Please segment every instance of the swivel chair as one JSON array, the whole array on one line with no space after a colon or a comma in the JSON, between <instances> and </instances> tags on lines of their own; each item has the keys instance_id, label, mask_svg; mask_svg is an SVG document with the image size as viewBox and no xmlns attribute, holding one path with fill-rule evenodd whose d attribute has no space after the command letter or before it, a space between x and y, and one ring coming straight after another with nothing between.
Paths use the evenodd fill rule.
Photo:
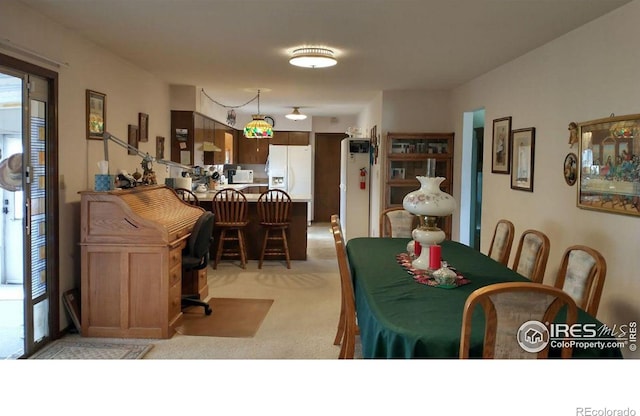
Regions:
<instances>
[{"instance_id":1,"label":"swivel chair","mask_svg":"<svg viewBox=\"0 0 640 416\"><path fill-rule=\"evenodd\" d=\"M205 211L198 219L195 224L186 246L182 254L182 268L183 274L203 269L207 267L209 263L209 250L213 239L212 235L215 215L209 211ZM206 302L199 299L199 294L189 294L181 296L181 307L192 306L203 306L206 315L210 315L212 312L210 305Z\"/></svg>"}]
</instances>

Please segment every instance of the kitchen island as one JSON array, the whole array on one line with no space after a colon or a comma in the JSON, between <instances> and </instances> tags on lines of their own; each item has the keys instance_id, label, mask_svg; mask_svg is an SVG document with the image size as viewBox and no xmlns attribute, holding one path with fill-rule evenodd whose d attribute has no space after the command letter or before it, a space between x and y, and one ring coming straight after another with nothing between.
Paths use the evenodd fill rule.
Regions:
<instances>
[{"instance_id":1,"label":"kitchen island","mask_svg":"<svg viewBox=\"0 0 640 416\"><path fill-rule=\"evenodd\" d=\"M307 260L307 209L310 199L304 199L292 198L291 220L290 225L287 231L287 237L291 260ZM245 230L247 257L250 260L258 260L260 256L265 230L260 226L260 222L258 214L257 205L259 194L245 193L248 204L248 217L249 223ZM205 193L196 193L201 207L212 212L212 204L211 202L216 191L209 191ZM211 250L211 256L215 256L219 239L219 230L214 228L214 240ZM255 185L249 184L239 184L235 185L223 186L244 191Z\"/></svg>"}]
</instances>

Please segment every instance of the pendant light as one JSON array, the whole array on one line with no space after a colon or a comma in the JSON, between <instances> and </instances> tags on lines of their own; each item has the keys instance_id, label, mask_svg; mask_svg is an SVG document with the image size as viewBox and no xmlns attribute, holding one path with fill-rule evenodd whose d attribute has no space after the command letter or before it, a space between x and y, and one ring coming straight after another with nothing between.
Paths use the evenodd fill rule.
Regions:
<instances>
[{"instance_id":1,"label":"pendant light","mask_svg":"<svg viewBox=\"0 0 640 416\"><path fill-rule=\"evenodd\" d=\"M258 114L252 115L252 121L245 125L244 130L244 135L246 138L265 139L269 139L273 137L273 130L271 125L265 121L265 116L260 113L260 90L258 90L258 96L257 94L258 104Z\"/></svg>"},{"instance_id":2,"label":"pendant light","mask_svg":"<svg viewBox=\"0 0 640 416\"><path fill-rule=\"evenodd\" d=\"M299 107L293 107L293 111L290 113L285 115L286 118L294 121L303 120L307 118L307 116L306 115L299 112Z\"/></svg>"}]
</instances>

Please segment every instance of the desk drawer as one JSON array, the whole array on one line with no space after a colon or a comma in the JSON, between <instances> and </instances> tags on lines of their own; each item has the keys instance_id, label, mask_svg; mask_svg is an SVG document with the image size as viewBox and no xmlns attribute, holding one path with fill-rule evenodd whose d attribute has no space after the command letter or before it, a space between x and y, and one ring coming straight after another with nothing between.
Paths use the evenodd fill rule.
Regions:
<instances>
[{"instance_id":1,"label":"desk drawer","mask_svg":"<svg viewBox=\"0 0 640 416\"><path fill-rule=\"evenodd\" d=\"M182 279L182 270L181 265L176 265L178 266L175 266L169 270L169 287L171 287L177 284L180 284Z\"/></svg>"},{"instance_id":2,"label":"desk drawer","mask_svg":"<svg viewBox=\"0 0 640 416\"><path fill-rule=\"evenodd\" d=\"M179 246L179 247L171 249L169 252L169 269L171 269L175 266L177 265L181 265L182 257L182 246Z\"/></svg>"},{"instance_id":3,"label":"desk drawer","mask_svg":"<svg viewBox=\"0 0 640 416\"><path fill-rule=\"evenodd\" d=\"M169 292L169 300L168 317L170 323L181 311L181 284L180 282L170 287Z\"/></svg>"}]
</instances>

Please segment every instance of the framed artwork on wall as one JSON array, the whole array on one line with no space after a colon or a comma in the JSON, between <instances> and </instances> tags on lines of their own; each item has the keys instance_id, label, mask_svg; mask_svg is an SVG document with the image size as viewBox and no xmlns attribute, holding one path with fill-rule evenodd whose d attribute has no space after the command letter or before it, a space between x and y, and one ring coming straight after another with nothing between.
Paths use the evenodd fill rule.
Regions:
<instances>
[{"instance_id":1,"label":"framed artwork on wall","mask_svg":"<svg viewBox=\"0 0 640 416\"><path fill-rule=\"evenodd\" d=\"M106 131L106 94L90 90L86 90L86 121L87 131L86 135L88 140L102 140L104 132Z\"/></svg>"},{"instance_id":2,"label":"framed artwork on wall","mask_svg":"<svg viewBox=\"0 0 640 416\"><path fill-rule=\"evenodd\" d=\"M138 126L133 125L129 124L131 125L128 125L128 144L133 147L137 149L138 147ZM131 155L137 155L137 154L134 150L130 149L128 149L128 154Z\"/></svg>"},{"instance_id":3,"label":"framed artwork on wall","mask_svg":"<svg viewBox=\"0 0 640 416\"><path fill-rule=\"evenodd\" d=\"M614 213L640 216L640 113L626 116L616 116L579 123L579 130L578 141L579 145L578 162L578 197L577 204L579 208L604 211Z\"/></svg>"},{"instance_id":4,"label":"framed artwork on wall","mask_svg":"<svg viewBox=\"0 0 640 416\"><path fill-rule=\"evenodd\" d=\"M512 117L503 117L505 118L494 119L493 122L492 157L492 173L510 174L510 147L511 125Z\"/></svg>"},{"instance_id":5,"label":"framed artwork on wall","mask_svg":"<svg viewBox=\"0 0 640 416\"><path fill-rule=\"evenodd\" d=\"M513 130L511 136L511 189L533 192L534 166L535 144L535 127Z\"/></svg>"},{"instance_id":6,"label":"framed artwork on wall","mask_svg":"<svg viewBox=\"0 0 640 416\"><path fill-rule=\"evenodd\" d=\"M138 116L139 136L138 140L141 142L146 142L148 141L149 119L149 115L144 113L139 113Z\"/></svg>"},{"instance_id":7,"label":"framed artwork on wall","mask_svg":"<svg viewBox=\"0 0 640 416\"><path fill-rule=\"evenodd\" d=\"M163 160L164 158L164 154L165 138L161 136L157 136L156 139L156 159L159 160Z\"/></svg>"},{"instance_id":8,"label":"framed artwork on wall","mask_svg":"<svg viewBox=\"0 0 640 416\"><path fill-rule=\"evenodd\" d=\"M567 185L572 186L576 183L577 177L577 156L573 153L569 153L565 158L563 166L563 172L565 181Z\"/></svg>"}]
</instances>

